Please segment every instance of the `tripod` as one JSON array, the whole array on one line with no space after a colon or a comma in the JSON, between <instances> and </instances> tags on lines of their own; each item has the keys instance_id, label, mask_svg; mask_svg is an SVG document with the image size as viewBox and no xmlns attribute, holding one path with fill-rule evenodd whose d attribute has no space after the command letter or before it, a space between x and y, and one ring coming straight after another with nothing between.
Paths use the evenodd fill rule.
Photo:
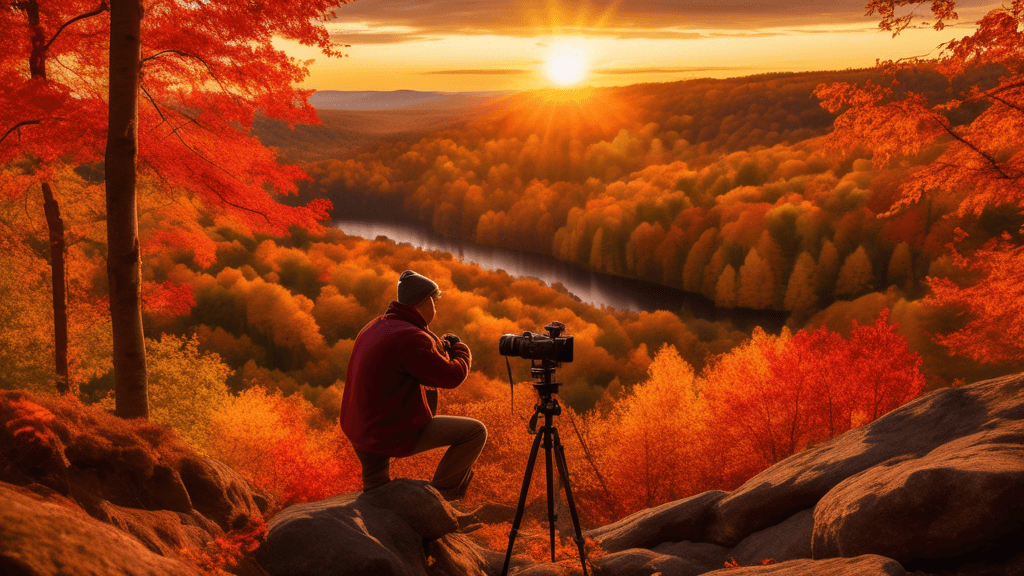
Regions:
<instances>
[{"instance_id":1,"label":"tripod","mask_svg":"<svg viewBox=\"0 0 1024 576\"><path fill-rule=\"evenodd\" d=\"M551 561L555 562L555 522L557 517L554 511L553 458L557 466L560 479L564 489L574 528L574 539L578 548L584 576L588 576L583 538L578 517L573 498L564 451L558 431L553 424L553 417L561 414L561 407L553 395L557 391L559 384L551 381L555 369L550 361L543 359L541 366L535 366L530 370L540 382L534 384L540 395L540 402L536 405L534 414L530 421L530 432L536 435L530 453L514 520L510 531L508 547L501 575L507 576L517 532L521 523L534 468L540 447L543 445L545 453L546 471L547 505L551 553ZM543 426L537 431L536 424L538 419L542 414L544 418Z\"/></svg>"}]
</instances>

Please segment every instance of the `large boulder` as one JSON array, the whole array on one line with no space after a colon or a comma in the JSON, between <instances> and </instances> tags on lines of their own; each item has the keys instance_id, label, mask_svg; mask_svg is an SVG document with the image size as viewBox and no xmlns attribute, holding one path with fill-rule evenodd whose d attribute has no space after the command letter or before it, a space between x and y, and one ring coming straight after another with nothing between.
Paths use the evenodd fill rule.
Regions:
<instances>
[{"instance_id":1,"label":"large boulder","mask_svg":"<svg viewBox=\"0 0 1024 576\"><path fill-rule=\"evenodd\" d=\"M630 549L604 556L593 561L595 575L602 574L620 576L650 576L654 575L669 576L696 576L720 566L711 566L703 562L674 555L658 553L652 550L642 549Z\"/></svg>"},{"instance_id":2,"label":"large boulder","mask_svg":"<svg viewBox=\"0 0 1024 576\"><path fill-rule=\"evenodd\" d=\"M255 556L260 565L273 576L301 575L306 576L328 575L333 576L372 574L376 576L427 576L427 558L424 545L458 529L455 512L427 482L411 480L396 480L366 493L353 493L289 507L272 518L264 544L256 551ZM442 546L431 549L443 559L443 554L460 555ZM466 558L446 558L456 565Z\"/></svg>"},{"instance_id":3,"label":"large boulder","mask_svg":"<svg viewBox=\"0 0 1024 576\"><path fill-rule=\"evenodd\" d=\"M1024 528L1024 426L1013 431L984 428L978 433L952 441L919 458L900 459L869 469L842 482L825 495L815 508L813 546L815 558L857 555L867 553L880 554L905 563L925 559L958 557L972 551L987 543Z\"/></svg>"},{"instance_id":4,"label":"large boulder","mask_svg":"<svg viewBox=\"0 0 1024 576\"><path fill-rule=\"evenodd\" d=\"M727 495L723 491L709 491L684 499L671 502L638 512L617 522L586 532L585 536L593 539L607 552L617 552L633 548L651 548L663 542L696 541L703 540L705 530L713 505Z\"/></svg>"},{"instance_id":5,"label":"large boulder","mask_svg":"<svg viewBox=\"0 0 1024 576\"><path fill-rule=\"evenodd\" d=\"M908 574L899 563L891 559L875 555L864 555L853 558L839 558L823 560L814 560L804 559L766 565L724 569L706 573L707 576L852 576L904 576Z\"/></svg>"},{"instance_id":6,"label":"large boulder","mask_svg":"<svg viewBox=\"0 0 1024 576\"><path fill-rule=\"evenodd\" d=\"M782 562L797 559L808 559L812 557L812 538L814 526L814 511L809 509L798 513L779 524L754 533L747 537L728 553L730 559L743 565L757 564L769 559L778 562Z\"/></svg>"},{"instance_id":7,"label":"large boulder","mask_svg":"<svg viewBox=\"0 0 1024 576\"><path fill-rule=\"evenodd\" d=\"M366 503L378 508L390 510L396 514L426 541L432 541L460 529L456 510L426 481L399 479L362 494L360 498Z\"/></svg>"},{"instance_id":8,"label":"large boulder","mask_svg":"<svg viewBox=\"0 0 1024 576\"><path fill-rule=\"evenodd\" d=\"M87 511L95 518L107 523L135 537L152 552L169 557L179 557L183 550L202 550L211 539L211 534L220 534L220 529L210 521L198 516L165 510L141 510L118 506L106 501L99 501Z\"/></svg>"},{"instance_id":9,"label":"large boulder","mask_svg":"<svg viewBox=\"0 0 1024 576\"><path fill-rule=\"evenodd\" d=\"M731 548L754 532L779 523L804 509L813 508L822 497L846 479L875 466L898 459L922 458L940 446L963 438L975 444L993 442L1000 436L1018 434L1024 418L1024 404L1020 401L1024 390L1024 375L1013 375L962 387L939 390L918 398L865 426L792 456L756 476L714 505L705 540Z\"/></svg>"},{"instance_id":10,"label":"large boulder","mask_svg":"<svg viewBox=\"0 0 1024 576\"><path fill-rule=\"evenodd\" d=\"M729 550L713 544L705 543L696 543L688 541L673 543L664 543L652 548L655 552L679 557L691 564L702 568L699 573L710 571L723 567L728 557Z\"/></svg>"},{"instance_id":11,"label":"large boulder","mask_svg":"<svg viewBox=\"0 0 1024 576\"><path fill-rule=\"evenodd\" d=\"M504 560L504 554L483 548L478 545L463 534L449 534L426 544L425 548L426 556L426 569L429 576L499 576ZM520 560L512 563L511 568L522 565L524 561Z\"/></svg>"},{"instance_id":12,"label":"large boulder","mask_svg":"<svg viewBox=\"0 0 1024 576\"><path fill-rule=\"evenodd\" d=\"M53 576L71 574L89 574L95 576L200 576L197 570L177 560L156 554L130 535L110 525L90 517L71 501L55 495L46 498L19 487L0 482L0 573L13 576Z\"/></svg>"},{"instance_id":13,"label":"large boulder","mask_svg":"<svg viewBox=\"0 0 1024 576\"><path fill-rule=\"evenodd\" d=\"M73 397L39 395L23 391L0 391L0 458L0 481L23 488L50 501L60 501L66 510L74 509L106 524L150 552L178 560L203 556L211 541L234 529L259 526L269 502L229 466L195 453L173 429L141 419L123 420L95 406L85 406ZM83 557L83 566L90 561Z\"/></svg>"},{"instance_id":14,"label":"large boulder","mask_svg":"<svg viewBox=\"0 0 1024 576\"><path fill-rule=\"evenodd\" d=\"M189 497L194 510L217 523L225 531L243 528L266 511L267 499L233 469L220 461L196 455L185 459L181 462L180 477Z\"/></svg>"}]
</instances>

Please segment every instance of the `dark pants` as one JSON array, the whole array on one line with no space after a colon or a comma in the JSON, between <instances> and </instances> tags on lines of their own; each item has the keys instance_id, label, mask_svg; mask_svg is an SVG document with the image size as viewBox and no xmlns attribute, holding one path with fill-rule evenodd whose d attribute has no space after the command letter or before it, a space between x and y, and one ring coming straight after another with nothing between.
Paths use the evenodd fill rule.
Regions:
<instances>
[{"instance_id":1,"label":"dark pants","mask_svg":"<svg viewBox=\"0 0 1024 576\"><path fill-rule=\"evenodd\" d=\"M411 455L442 447L449 447L438 465L431 483L447 500L460 499L467 488L472 467L482 450L487 438L486 428L480 421L470 418L455 416L435 416L419 433ZM363 485L364 492L390 481L390 456L355 451L362 465Z\"/></svg>"}]
</instances>

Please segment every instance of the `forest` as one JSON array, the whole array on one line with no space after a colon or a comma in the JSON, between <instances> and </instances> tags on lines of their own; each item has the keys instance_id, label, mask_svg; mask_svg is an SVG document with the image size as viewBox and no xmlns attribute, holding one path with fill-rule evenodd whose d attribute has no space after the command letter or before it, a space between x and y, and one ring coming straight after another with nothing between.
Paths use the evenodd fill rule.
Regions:
<instances>
[{"instance_id":1,"label":"forest","mask_svg":"<svg viewBox=\"0 0 1024 576\"><path fill-rule=\"evenodd\" d=\"M172 429L190 448L229 464L283 506L361 489L360 464L337 422L354 338L395 299L398 274L410 268L435 280L444 292L432 331L457 333L473 352L473 370L463 386L441 394L440 412L480 419L490 431L470 502L514 506L520 480L506 472L527 458L525 425L535 400L526 361L515 363L512 395L497 338L561 320L575 339L575 361L561 367L562 427L582 521L588 528L710 489L732 490L770 465L876 419L927 391L1024 369L1024 289L1017 272L1024 256L1024 112L1024 5L1018 0L980 20L972 34L942 46L938 58L882 62L874 69L770 74L579 90L568 93L518 92L475 103L457 122L446 116L395 132L318 118L299 82L306 69L271 45L275 34L339 55L320 22L331 3L301 0L285 12L259 5L259 27L241 27L227 8L164 0L148 3L133 78L115 68L111 4L77 1L0 5L0 260L0 388L69 398L124 417L144 417ZM562 286L463 263L448 253L345 235L331 220L382 217L450 237L544 254L585 269L658 283L705 296L719 308L786 311L790 318L779 334L700 319L679 310L636 312L583 304ZM428 479L441 455L430 453L398 461L396 476ZM874 0L883 29L900 32L907 22ZM487 527L477 536L499 549L508 526ZM950 17L936 1L937 26ZM183 21L204 33L188 37Z\"/></svg>"}]
</instances>

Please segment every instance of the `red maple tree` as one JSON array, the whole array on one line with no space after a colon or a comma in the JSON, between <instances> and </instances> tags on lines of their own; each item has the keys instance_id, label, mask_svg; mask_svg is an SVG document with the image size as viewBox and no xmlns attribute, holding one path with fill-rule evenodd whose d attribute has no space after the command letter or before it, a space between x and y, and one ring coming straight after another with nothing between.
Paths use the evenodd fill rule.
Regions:
<instances>
[{"instance_id":1,"label":"red maple tree","mask_svg":"<svg viewBox=\"0 0 1024 576\"><path fill-rule=\"evenodd\" d=\"M816 92L826 110L840 112L828 143L836 150L871 149L875 163L882 165L938 147L940 154L917 165L899 188L899 196L888 213L893 214L939 190L959 195L960 203L954 217L979 217L988 209L1006 205L1024 212L1024 0L1016 0L983 16L972 34L939 45L937 57L926 60L917 58L879 63L886 72L922 65L936 69L950 81L950 99L934 104L922 95L909 92L897 95L898 84L854 86L843 82L819 86ZM975 284L963 287L945 279L928 278L932 292L926 303L958 309L966 315L961 327L936 338L952 352L985 362L1011 361L1024 355L1024 304L1018 272L1024 264L1023 230L1007 230L1001 238L990 240L984 246L953 253L956 264L980 274ZM915 15L900 8L921 3L904 0L871 0L867 13L881 16L880 28L896 33L915 25ZM934 0L930 3L937 31L958 17L953 0ZM965 80L970 72L986 67L1001 70L995 86L983 87ZM979 106L983 111L966 116L974 119L958 123L957 119ZM957 92L954 80L967 86Z\"/></svg>"},{"instance_id":2,"label":"red maple tree","mask_svg":"<svg viewBox=\"0 0 1024 576\"><path fill-rule=\"evenodd\" d=\"M285 233L294 225L316 231L331 207L328 201L314 201L304 206L282 205L276 197L296 193L295 181L306 177L298 167L279 164L274 153L249 134L256 114L290 122L319 122L307 99L312 92L294 87L307 75L307 63L294 60L272 44L275 38L293 39L335 57L341 54L323 26L341 0L307 0L256 4L233 2L199 3L171 0L146 1L144 13L140 2L113 2L110 18L106 2L70 0L41 3L31 0L0 8L0 116L10 123L0 127L0 163L20 162L22 169L0 181L5 198L12 199L39 185L47 197L47 221L59 200L48 185L48 174L58 162L80 166L106 160L110 283L115 339L115 377L130 375L133 384L118 390L136 389L134 415L144 415L145 361L139 316L142 286L135 200L137 176L172 203L194 205L242 230ZM198 263L211 264L212 245L186 207L180 216L165 219L164 232L150 235L151 240L191 249ZM124 10L136 14L140 43L126 48L111 39L111 21L123 24ZM56 254L63 250L51 228L55 294L65 283L56 276L64 270ZM104 136L109 127L116 147L104 150ZM47 71L47 62L59 62L59 71ZM181 296L169 289L170 298Z\"/></svg>"}]
</instances>

